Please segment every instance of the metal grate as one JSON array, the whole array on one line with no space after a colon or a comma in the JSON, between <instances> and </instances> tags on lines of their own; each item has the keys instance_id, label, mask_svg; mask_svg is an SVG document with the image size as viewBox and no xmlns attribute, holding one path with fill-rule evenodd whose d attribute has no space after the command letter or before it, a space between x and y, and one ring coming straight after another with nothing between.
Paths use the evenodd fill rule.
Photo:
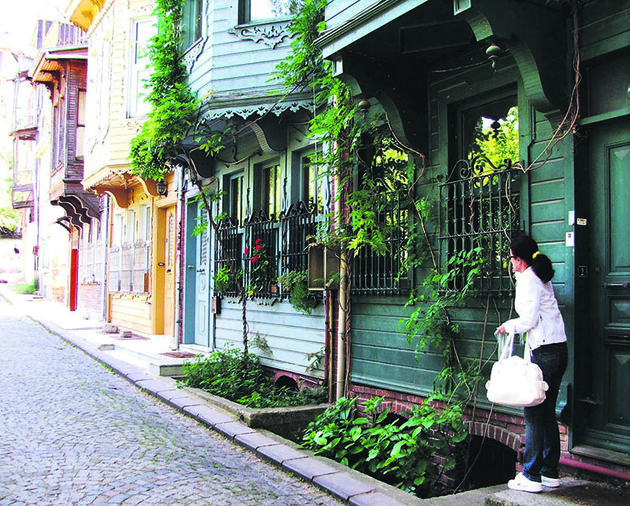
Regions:
<instances>
[{"instance_id":1,"label":"metal grate","mask_svg":"<svg viewBox=\"0 0 630 506\"><path fill-rule=\"evenodd\" d=\"M278 233L279 225L274 216L268 217L265 211L259 210L246 219L244 224L247 250L243 257L245 265L244 274L245 285L249 290L253 290L257 298L269 298L277 295L278 259Z\"/></svg>"},{"instance_id":2,"label":"metal grate","mask_svg":"<svg viewBox=\"0 0 630 506\"><path fill-rule=\"evenodd\" d=\"M519 221L519 176L523 172L514 168L510 159L497 167L482 155L468 160L460 160L453 168L450 179L440 186L441 218L440 257L443 262L443 270L450 268L448 260L463 252L468 252L476 248L481 248L481 273L475 287L480 293L506 295L512 292L512 282L508 271L510 239L517 233ZM462 272L452 277L449 285L444 290L459 291L464 287L468 273L465 266Z\"/></svg>"},{"instance_id":3,"label":"metal grate","mask_svg":"<svg viewBox=\"0 0 630 506\"><path fill-rule=\"evenodd\" d=\"M243 249L242 245L243 241L243 234L239 229L238 224L233 222L230 217L226 217L219 221L218 226L215 257L216 259L215 265L217 273L223 267L230 267L238 271L242 265ZM239 295L240 290L236 279L233 279L229 289L222 293L224 295Z\"/></svg>"},{"instance_id":4,"label":"metal grate","mask_svg":"<svg viewBox=\"0 0 630 506\"><path fill-rule=\"evenodd\" d=\"M353 263L352 280L352 293L357 294L390 295L396 295L408 292L410 285L409 273L402 270L410 226L408 209L409 201L400 191L381 192L384 211L377 215L377 220L385 225L388 232L385 242L387 249L386 254L380 254L365 246L360 249Z\"/></svg>"},{"instance_id":5,"label":"metal grate","mask_svg":"<svg viewBox=\"0 0 630 506\"><path fill-rule=\"evenodd\" d=\"M316 208L312 202L307 203L303 201L300 201L291 205L286 211L281 213L280 218L280 225L282 241L281 256L281 269L282 273L293 271L305 271L308 267L308 250L307 248L309 239L316 236L317 218Z\"/></svg>"}]
</instances>

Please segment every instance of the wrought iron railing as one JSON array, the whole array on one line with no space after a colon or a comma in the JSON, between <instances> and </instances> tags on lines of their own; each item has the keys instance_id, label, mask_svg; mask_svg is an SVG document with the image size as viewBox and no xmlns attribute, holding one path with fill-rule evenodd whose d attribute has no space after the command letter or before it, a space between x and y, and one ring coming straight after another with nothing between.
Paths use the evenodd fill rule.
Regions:
<instances>
[{"instance_id":1,"label":"wrought iron railing","mask_svg":"<svg viewBox=\"0 0 630 506\"><path fill-rule=\"evenodd\" d=\"M385 253L378 252L367 246L361 248L353 263L352 270L352 293L357 294L388 295L397 295L408 292L410 288L410 273L406 270L405 263L407 252L407 242L411 225L409 218L409 200L403 191L387 191L379 195L382 199L382 210L376 215L376 220L381 223L386 234L384 242L386 247Z\"/></svg>"},{"instance_id":2,"label":"wrought iron railing","mask_svg":"<svg viewBox=\"0 0 630 506\"><path fill-rule=\"evenodd\" d=\"M281 251L281 272L282 274L292 271L305 271L308 267L308 242L316 236L317 228L317 211L315 205L310 202L299 201L293 204L284 212L280 216L280 227L282 240Z\"/></svg>"},{"instance_id":3,"label":"wrought iron railing","mask_svg":"<svg viewBox=\"0 0 630 506\"><path fill-rule=\"evenodd\" d=\"M215 272L219 272L222 269L229 269L233 273L240 271L242 265L244 253L243 244L243 234L238 223L234 222L230 217L226 217L218 222L215 246ZM222 292L223 295L240 295L240 281L232 276L228 285L229 287Z\"/></svg>"},{"instance_id":4,"label":"wrought iron railing","mask_svg":"<svg viewBox=\"0 0 630 506\"><path fill-rule=\"evenodd\" d=\"M282 296L277 277L291 271L300 271L308 269L308 257L307 242L308 238L315 235L318 214L315 208L304 202L296 202L278 217L268 216L262 209L248 216L241 227L227 217L219 223L217 236L215 258L215 273L223 267L231 267L233 273L239 272L240 279L232 279L229 289L222 292L223 295L232 296L239 295L241 285L255 298L262 299Z\"/></svg>"},{"instance_id":5,"label":"wrought iron railing","mask_svg":"<svg viewBox=\"0 0 630 506\"><path fill-rule=\"evenodd\" d=\"M512 237L517 233L519 226L519 176L523 172L514 166L510 160L506 160L500 166L496 166L482 154L467 160L462 160L455 164L448 180L440 185L441 216L440 253L443 269L456 268L460 271L451 278L448 286L442 288L446 291L460 291L465 285L471 266L448 264L448 260L459 254L479 248L480 274L475 283L475 289L482 294L509 295L514 287L508 270L509 258L509 244Z\"/></svg>"},{"instance_id":6,"label":"wrought iron railing","mask_svg":"<svg viewBox=\"0 0 630 506\"><path fill-rule=\"evenodd\" d=\"M246 219L244 225L245 232L246 254L244 251L244 286L258 298L267 298L277 296L278 292L278 285L277 280L279 271L278 266L279 257L278 252L279 241L278 240L279 224L274 215L268 217L264 210L258 210Z\"/></svg>"}]
</instances>

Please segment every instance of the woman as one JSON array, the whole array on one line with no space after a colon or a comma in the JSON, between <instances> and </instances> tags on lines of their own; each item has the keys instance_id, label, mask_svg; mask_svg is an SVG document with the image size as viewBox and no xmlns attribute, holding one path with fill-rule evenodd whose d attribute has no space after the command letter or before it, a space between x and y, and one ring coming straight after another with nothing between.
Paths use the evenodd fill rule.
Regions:
<instances>
[{"instance_id":1,"label":"woman","mask_svg":"<svg viewBox=\"0 0 630 506\"><path fill-rule=\"evenodd\" d=\"M519 235L510 244L512 266L516 279L515 307L518 317L507 321L499 327L498 331L510 334L519 333L525 336L526 352L531 352L532 361L542 369L544 379L549 385L545 401L540 405L524 408L524 415L526 426L526 440L523 469L507 486L511 489L532 492L540 492L544 487L559 487L558 463L560 458L560 436L555 414L555 408L562 377L567 367L568 355L564 323L558 307L551 282L554 272L550 259L538 251L538 244L528 235Z\"/></svg>"}]
</instances>

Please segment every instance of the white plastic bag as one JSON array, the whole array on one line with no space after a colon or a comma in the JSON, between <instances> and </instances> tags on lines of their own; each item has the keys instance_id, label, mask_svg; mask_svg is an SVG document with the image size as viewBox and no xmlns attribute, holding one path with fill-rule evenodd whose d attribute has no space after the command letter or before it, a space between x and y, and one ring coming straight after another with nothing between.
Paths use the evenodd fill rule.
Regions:
<instances>
[{"instance_id":1,"label":"white plastic bag","mask_svg":"<svg viewBox=\"0 0 630 506\"><path fill-rule=\"evenodd\" d=\"M545 400L548 384L544 381L542 372L538 365L531 363L527 346L525 352L527 360L517 356L512 356L513 342L514 335L496 334L499 342L499 361L493 365L490 379L486 384L488 401L509 406L532 407L541 403Z\"/></svg>"}]
</instances>

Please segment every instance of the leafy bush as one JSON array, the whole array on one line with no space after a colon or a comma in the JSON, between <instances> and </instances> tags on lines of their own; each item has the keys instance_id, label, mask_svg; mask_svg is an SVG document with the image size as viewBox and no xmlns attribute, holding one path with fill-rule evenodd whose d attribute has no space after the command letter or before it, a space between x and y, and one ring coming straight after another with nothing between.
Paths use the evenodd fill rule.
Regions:
<instances>
[{"instance_id":1,"label":"leafy bush","mask_svg":"<svg viewBox=\"0 0 630 506\"><path fill-rule=\"evenodd\" d=\"M299 406L322 401L322 391L318 389L304 389L300 391L292 390L286 387L277 387L265 373L256 355L244 353L240 350L228 347L223 350L216 351L206 358L183 364L184 379L180 382L186 386L200 389L212 394L234 401L249 407L264 408L268 407Z\"/></svg>"},{"instance_id":2,"label":"leafy bush","mask_svg":"<svg viewBox=\"0 0 630 506\"><path fill-rule=\"evenodd\" d=\"M290 303L295 310L304 314L310 315L313 309L317 304L317 299L310 291L308 287L308 274L306 270L303 271L290 271L277 279L281 284L284 291L289 293L289 299Z\"/></svg>"},{"instance_id":3,"label":"leafy bush","mask_svg":"<svg viewBox=\"0 0 630 506\"><path fill-rule=\"evenodd\" d=\"M14 291L19 294L32 294L37 291L39 287L38 279L37 277L30 283L19 283L14 286Z\"/></svg>"},{"instance_id":4,"label":"leafy bush","mask_svg":"<svg viewBox=\"0 0 630 506\"><path fill-rule=\"evenodd\" d=\"M342 398L307 427L302 445L320 455L331 458L359 471L422 497L434 491L440 474L435 457L442 457L443 470L454 467L458 443L462 443L466 436L460 408L456 405L437 410L429 401L414 409L408 421L393 420L388 407L379 412L383 398L375 397L367 401L362 417L355 406L356 399Z\"/></svg>"}]
</instances>

